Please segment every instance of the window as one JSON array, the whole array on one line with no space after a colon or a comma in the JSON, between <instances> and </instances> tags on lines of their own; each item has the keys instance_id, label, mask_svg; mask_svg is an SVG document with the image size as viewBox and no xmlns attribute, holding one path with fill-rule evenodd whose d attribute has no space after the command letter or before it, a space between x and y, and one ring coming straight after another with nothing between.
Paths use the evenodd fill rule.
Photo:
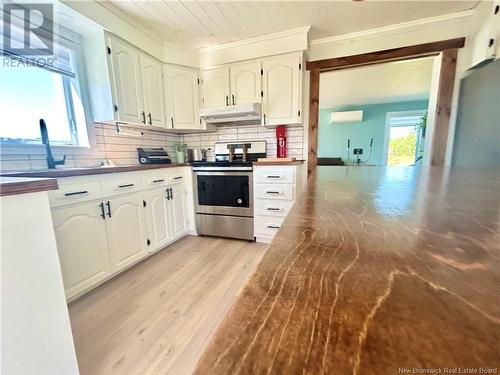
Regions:
<instances>
[{"instance_id":1,"label":"window","mask_svg":"<svg viewBox=\"0 0 500 375\"><path fill-rule=\"evenodd\" d=\"M39 126L39 120L43 118L46 122L51 144L65 146L88 146L87 124L79 81L78 61L79 45L74 42L58 37L54 44L54 56L42 60L10 54L4 50L0 66L0 111L2 118L0 122L0 140L3 145L41 144L41 138ZM11 24L11 33L13 40L21 31Z\"/></svg>"}]
</instances>

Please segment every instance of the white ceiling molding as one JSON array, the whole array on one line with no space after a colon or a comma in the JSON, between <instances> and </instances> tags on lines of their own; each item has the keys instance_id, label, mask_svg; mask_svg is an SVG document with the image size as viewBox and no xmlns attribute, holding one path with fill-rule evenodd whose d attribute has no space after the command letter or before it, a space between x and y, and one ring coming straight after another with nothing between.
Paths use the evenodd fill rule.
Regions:
<instances>
[{"instance_id":1,"label":"white ceiling molding","mask_svg":"<svg viewBox=\"0 0 500 375\"><path fill-rule=\"evenodd\" d=\"M200 52L200 67L211 67L239 61L255 59L274 55L307 50L309 46L308 41L308 34L310 26L300 28L286 31L229 43L223 45L201 49Z\"/></svg>"},{"instance_id":2,"label":"white ceiling molding","mask_svg":"<svg viewBox=\"0 0 500 375\"><path fill-rule=\"evenodd\" d=\"M470 17L475 15L476 11L477 10L473 9L464 11L410 21L376 28L347 34L311 40L310 45L313 46L325 44L343 43L352 39L360 39L383 36L401 31L420 29L433 25L450 21L455 21Z\"/></svg>"},{"instance_id":3,"label":"white ceiling molding","mask_svg":"<svg viewBox=\"0 0 500 375\"><path fill-rule=\"evenodd\" d=\"M224 49L229 49L235 47L239 47L252 44L280 39L290 36L301 35L307 35L311 27L310 25L298 28L280 32L265 35L227 43L205 48L200 48L199 51L201 53L207 53L216 51ZM296 49L297 50L301 50L304 48Z\"/></svg>"}]
</instances>

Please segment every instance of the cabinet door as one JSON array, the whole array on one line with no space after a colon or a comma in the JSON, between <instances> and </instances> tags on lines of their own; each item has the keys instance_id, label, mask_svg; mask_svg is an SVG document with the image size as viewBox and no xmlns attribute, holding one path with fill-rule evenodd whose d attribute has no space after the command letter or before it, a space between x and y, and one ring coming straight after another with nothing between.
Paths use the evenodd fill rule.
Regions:
<instances>
[{"instance_id":1,"label":"cabinet door","mask_svg":"<svg viewBox=\"0 0 500 375\"><path fill-rule=\"evenodd\" d=\"M263 61L263 125L274 125L300 123L299 107L301 95L300 96L301 85L299 64L301 64L301 55L296 54L267 59Z\"/></svg>"},{"instance_id":2,"label":"cabinet door","mask_svg":"<svg viewBox=\"0 0 500 375\"><path fill-rule=\"evenodd\" d=\"M205 108L226 106L230 104L229 98L230 94L229 85L229 70L226 66L222 68L218 68L206 70L202 72L203 93L202 106Z\"/></svg>"},{"instance_id":3,"label":"cabinet door","mask_svg":"<svg viewBox=\"0 0 500 375\"><path fill-rule=\"evenodd\" d=\"M147 191L144 195L144 199L146 202L146 218L148 237L151 242L149 249L151 252L162 248L172 241L171 227L168 202L166 198L166 191L164 187Z\"/></svg>"},{"instance_id":4,"label":"cabinet door","mask_svg":"<svg viewBox=\"0 0 500 375\"><path fill-rule=\"evenodd\" d=\"M164 67L164 74L166 82L165 88L168 105L168 127L178 129L200 129L202 126L199 117L199 103L197 70L188 68L166 65Z\"/></svg>"},{"instance_id":5,"label":"cabinet door","mask_svg":"<svg viewBox=\"0 0 500 375\"><path fill-rule=\"evenodd\" d=\"M113 92L116 109L117 119L121 121L138 122L142 122L143 118L142 113L144 110L142 90L142 83L139 57L139 53L137 49L125 42L115 37L109 37L109 42L111 51L110 58L110 67L113 85Z\"/></svg>"},{"instance_id":6,"label":"cabinet door","mask_svg":"<svg viewBox=\"0 0 500 375\"><path fill-rule=\"evenodd\" d=\"M162 73L162 66L160 62L145 54L140 55L141 64L144 105L146 116L146 124L165 127L166 123L164 92Z\"/></svg>"},{"instance_id":7,"label":"cabinet door","mask_svg":"<svg viewBox=\"0 0 500 375\"><path fill-rule=\"evenodd\" d=\"M232 65L230 68L231 104L257 103L261 102L261 62L251 62L249 63Z\"/></svg>"},{"instance_id":8,"label":"cabinet door","mask_svg":"<svg viewBox=\"0 0 500 375\"><path fill-rule=\"evenodd\" d=\"M59 256L61 265L66 297L70 298L94 285L109 275L111 270L106 239L105 221L101 216L101 209L98 202L95 202L54 210L52 214Z\"/></svg>"},{"instance_id":9,"label":"cabinet door","mask_svg":"<svg viewBox=\"0 0 500 375\"><path fill-rule=\"evenodd\" d=\"M170 188L172 189L172 199L170 200L172 221L171 227L172 229L172 238L176 239L188 232L187 231L187 210L186 189L185 184L181 183L181 184L172 185Z\"/></svg>"},{"instance_id":10,"label":"cabinet door","mask_svg":"<svg viewBox=\"0 0 500 375\"><path fill-rule=\"evenodd\" d=\"M136 193L113 198L108 201L109 205L106 209L107 214L106 221L106 230L111 263L111 267L113 272L120 270L145 256L147 252L147 239L145 235L144 220L144 211L142 193Z\"/></svg>"}]
</instances>

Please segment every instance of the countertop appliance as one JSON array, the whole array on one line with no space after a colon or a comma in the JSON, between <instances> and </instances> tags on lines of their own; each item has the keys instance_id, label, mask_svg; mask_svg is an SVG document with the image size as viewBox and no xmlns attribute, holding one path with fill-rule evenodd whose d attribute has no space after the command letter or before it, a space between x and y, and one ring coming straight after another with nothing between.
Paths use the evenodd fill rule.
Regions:
<instances>
[{"instance_id":1,"label":"countertop appliance","mask_svg":"<svg viewBox=\"0 0 500 375\"><path fill-rule=\"evenodd\" d=\"M253 184L253 170L252 163L260 157L266 157L266 141L246 141L237 143L227 143L219 142L215 144L215 162L193 162L195 203L195 220L198 234L252 240L254 239Z\"/></svg>"},{"instance_id":2,"label":"countertop appliance","mask_svg":"<svg viewBox=\"0 0 500 375\"><path fill-rule=\"evenodd\" d=\"M206 161L207 159L207 151L206 149L196 148L189 148L191 149L187 149L187 160L188 162L201 161Z\"/></svg>"},{"instance_id":3,"label":"countertop appliance","mask_svg":"<svg viewBox=\"0 0 500 375\"><path fill-rule=\"evenodd\" d=\"M138 154L139 164L167 164L172 162L167 152L164 148L137 148Z\"/></svg>"}]
</instances>

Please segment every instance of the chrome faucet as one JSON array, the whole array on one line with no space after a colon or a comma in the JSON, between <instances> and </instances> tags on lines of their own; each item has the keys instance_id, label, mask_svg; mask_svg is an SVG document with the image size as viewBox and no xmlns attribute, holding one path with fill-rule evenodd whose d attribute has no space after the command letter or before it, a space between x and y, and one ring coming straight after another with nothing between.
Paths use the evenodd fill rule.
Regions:
<instances>
[{"instance_id":1,"label":"chrome faucet","mask_svg":"<svg viewBox=\"0 0 500 375\"><path fill-rule=\"evenodd\" d=\"M52 154L49 139L46 123L45 123L44 119L40 119L39 121L41 137L42 139L42 143L45 145L47 154L47 161L48 169L55 169L57 165L64 165L66 159L66 155L65 154L62 160L55 160Z\"/></svg>"}]
</instances>

